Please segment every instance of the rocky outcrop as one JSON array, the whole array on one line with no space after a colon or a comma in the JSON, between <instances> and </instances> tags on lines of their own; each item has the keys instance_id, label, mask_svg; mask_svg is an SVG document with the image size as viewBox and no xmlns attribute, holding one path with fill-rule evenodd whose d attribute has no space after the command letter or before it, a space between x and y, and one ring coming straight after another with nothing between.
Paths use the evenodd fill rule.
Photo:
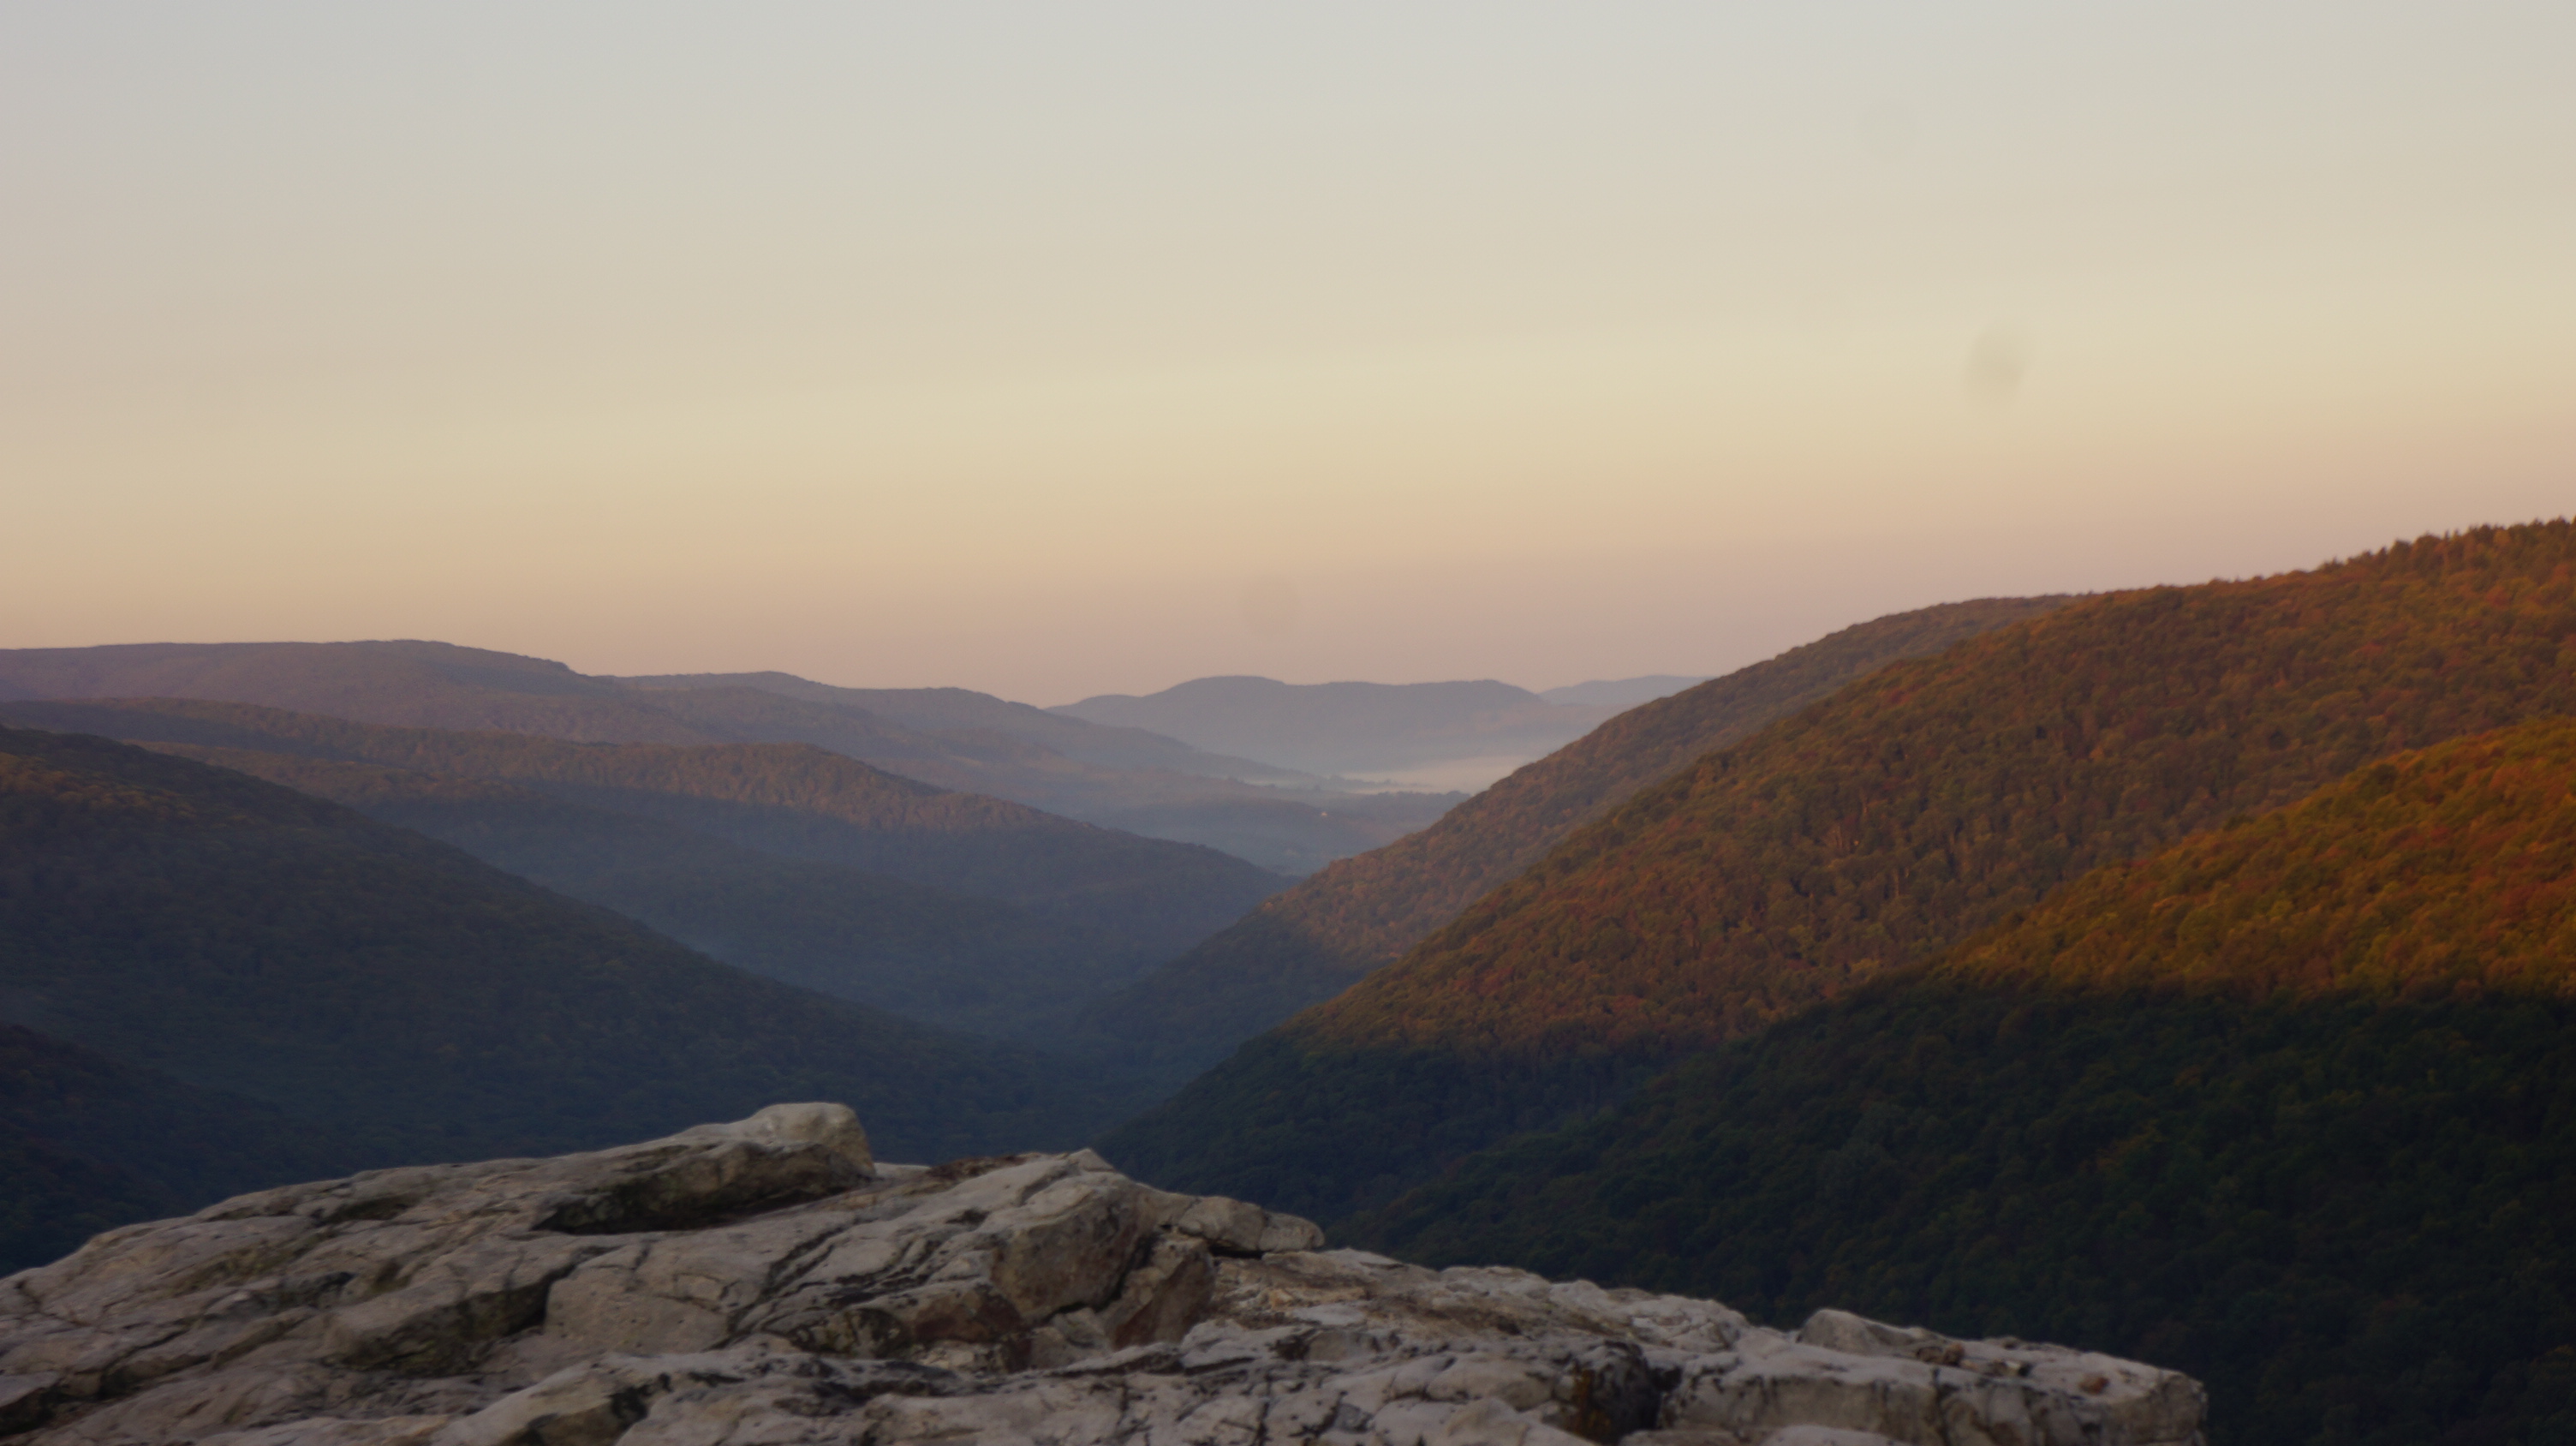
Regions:
<instances>
[{"instance_id":1,"label":"rocky outcrop","mask_svg":"<svg viewBox=\"0 0 2576 1446\"><path fill-rule=\"evenodd\" d=\"M2202 1393L2191 1379L2132 1362L2020 1341L1959 1341L1824 1311L1793 1335L1755 1327L1723 1305L1489 1269L1427 1270L1324 1245L1314 1225L1236 1201L1170 1195L1128 1180L1090 1152L964 1160L932 1168L876 1164L849 1110L796 1104L642 1145L561 1158L391 1170L239 1197L187 1217L110 1231L62 1262L0 1280L0 1435L31 1443L219 1443L223 1446L764 1446L832 1442L1287 1442L1556 1446L1581 1440L1655 1446L2072 1446L2178 1446L2201 1441Z\"/></svg>"}]
</instances>

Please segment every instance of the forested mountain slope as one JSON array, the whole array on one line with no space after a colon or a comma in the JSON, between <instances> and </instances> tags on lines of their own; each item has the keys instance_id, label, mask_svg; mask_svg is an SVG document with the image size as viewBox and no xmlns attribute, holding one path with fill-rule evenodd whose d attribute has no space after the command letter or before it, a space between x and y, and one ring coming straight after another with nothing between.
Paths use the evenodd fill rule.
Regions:
<instances>
[{"instance_id":1,"label":"forested mountain slope","mask_svg":"<svg viewBox=\"0 0 2576 1446\"><path fill-rule=\"evenodd\" d=\"M879 718L918 735L1018 740L1073 761L1120 769L1161 771L1195 776L1320 784L1323 780L1247 758L1212 753L1140 728L1100 724L963 688L873 689L829 685L781 672L632 676L612 679L620 685L647 693L657 705L668 706L671 692L747 689Z\"/></svg>"},{"instance_id":2,"label":"forested mountain slope","mask_svg":"<svg viewBox=\"0 0 2576 1446\"><path fill-rule=\"evenodd\" d=\"M1848 628L1774 658L1620 714L1577 741L1511 774L1419 833L1324 868L1089 1013L1086 1043L1167 1078L1185 1078L1225 1057L1236 1045L1304 1008L1330 998L1447 924L1476 899L1511 879L1576 830L1639 789L1896 659L1935 653L1986 631L2064 606L2068 597L1980 600L1919 609Z\"/></svg>"},{"instance_id":3,"label":"forested mountain slope","mask_svg":"<svg viewBox=\"0 0 2576 1446\"><path fill-rule=\"evenodd\" d=\"M581 1148L741 1113L779 1099L837 1099L867 1112L889 1156L935 1157L1078 1139L1136 1097L1095 1070L1074 1070L1025 1049L954 1037L723 966L622 918L549 892L420 836L245 775L88 736L0 729L0 1016L119 1062L265 1102L293 1114L336 1168Z\"/></svg>"},{"instance_id":4,"label":"forested mountain slope","mask_svg":"<svg viewBox=\"0 0 2576 1446\"><path fill-rule=\"evenodd\" d=\"M173 1213L271 1182L327 1174L337 1161L328 1149L317 1148L284 1112L237 1097L192 1088L161 1074L130 1067L23 1028L0 1023L0 1275L57 1258L113 1225Z\"/></svg>"},{"instance_id":5,"label":"forested mountain slope","mask_svg":"<svg viewBox=\"0 0 2576 1446\"><path fill-rule=\"evenodd\" d=\"M578 740L687 743L720 742L634 698L608 680L588 677L550 660L428 641L373 641L329 643L140 644L79 648L0 650L0 677L23 698L175 697L241 702L384 724L533 733Z\"/></svg>"},{"instance_id":6,"label":"forested mountain slope","mask_svg":"<svg viewBox=\"0 0 2576 1446\"><path fill-rule=\"evenodd\" d=\"M1296 874L1382 843L1435 818L1455 799L1446 795L1305 793L1326 783L1246 761L1213 756L1133 729L1102 727L962 689L852 690L773 673L629 679L583 675L552 661L426 640L330 643L150 644L84 648L0 650L0 699L188 698L253 704L377 724L533 734L579 741L679 744L806 742L945 789L994 796L1110 827L1218 848ZM1286 793L1239 779L1289 783Z\"/></svg>"},{"instance_id":7,"label":"forested mountain slope","mask_svg":"<svg viewBox=\"0 0 2576 1446\"><path fill-rule=\"evenodd\" d=\"M1037 1036L1060 1013L1131 979L1158 958L1131 939L1012 904L926 887L843 864L781 857L676 824L564 800L517 784L367 764L161 743L156 748L258 776L449 843L496 867L635 919L693 948L744 969L941 1027L1009 1037Z\"/></svg>"},{"instance_id":8,"label":"forested mountain slope","mask_svg":"<svg viewBox=\"0 0 2576 1446\"><path fill-rule=\"evenodd\" d=\"M1897 972L1662 1077L1607 1120L1480 1154L1351 1231L1348 1238L1433 1263L1493 1260L1616 1283L1712 1292L1762 1317L1791 1320L1828 1301L1964 1333L2083 1339L2113 1351L2145 1351L2210 1383L2217 1441L2548 1440L2576 1425L2576 1268L2559 1225L2576 1217L2576 721L2553 717L2373 763L2303 802L2089 874L1931 964Z\"/></svg>"},{"instance_id":9,"label":"forested mountain slope","mask_svg":"<svg viewBox=\"0 0 2576 1446\"><path fill-rule=\"evenodd\" d=\"M1115 1160L1163 1184L1268 1199L1330 1219L1379 1204L1463 1153L1594 1110L1661 1064L1752 1030L1883 971L1936 953L2097 865L2137 856L2241 813L2277 806L2387 754L2576 707L2576 529L2562 522L2422 539L2302 574L2100 596L1974 639L1937 657L1897 663L1630 798L1389 968L1260 1040L1102 1144Z\"/></svg>"},{"instance_id":10,"label":"forested mountain slope","mask_svg":"<svg viewBox=\"0 0 2576 1446\"><path fill-rule=\"evenodd\" d=\"M854 690L759 674L744 685L720 677L701 687L679 680L625 680L658 709L711 736L736 740L806 742L945 788L992 794L1075 818L1152 837L1200 843L1294 875L1385 842L1439 817L1459 796L1416 792L1348 793L1315 778L1244 760L1217 757L1134 729L1096 726L962 690ZM890 715L860 708L858 698L899 710Z\"/></svg>"},{"instance_id":11,"label":"forested mountain slope","mask_svg":"<svg viewBox=\"0 0 2576 1446\"><path fill-rule=\"evenodd\" d=\"M1214 850L1106 830L993 798L941 790L816 747L794 744L672 745L579 743L521 734L388 727L238 704L158 699L95 703L0 704L0 719L153 743L234 749L506 782L565 801L664 823L784 858L853 867L949 892L1008 903L1108 935L1125 966L1180 951L1239 915L1281 885L1278 877Z\"/></svg>"}]
</instances>

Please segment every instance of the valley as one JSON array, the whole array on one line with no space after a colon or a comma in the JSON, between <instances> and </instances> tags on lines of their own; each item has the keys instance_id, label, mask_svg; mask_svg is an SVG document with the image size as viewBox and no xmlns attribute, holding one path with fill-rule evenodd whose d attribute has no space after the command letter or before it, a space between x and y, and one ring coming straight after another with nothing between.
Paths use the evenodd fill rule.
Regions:
<instances>
[{"instance_id":1,"label":"valley","mask_svg":"<svg viewBox=\"0 0 2576 1446\"><path fill-rule=\"evenodd\" d=\"M1482 5L204 6L0 5L0 1199L0 1446L2576 1446L2576 85L2576 6Z\"/></svg>"},{"instance_id":2,"label":"valley","mask_svg":"<svg viewBox=\"0 0 2576 1446\"><path fill-rule=\"evenodd\" d=\"M1003 1033L1128 979L1232 919L1285 881L1217 851L1100 829L999 799L936 789L807 744L578 744L532 735L370 725L237 704L168 700L130 703L0 705L0 719L113 736L241 769L440 837L498 865L611 907L642 902L669 927L752 969L887 1007L946 994L923 1018ZM910 973L912 984L871 984L885 969Z\"/></svg>"},{"instance_id":3,"label":"valley","mask_svg":"<svg viewBox=\"0 0 2576 1446\"><path fill-rule=\"evenodd\" d=\"M1035 1051L950 1033L738 971L605 910L574 902L429 839L238 772L81 735L0 729L0 995L15 1026L135 1070L267 1107L243 1113L199 1097L195 1108L234 1119L224 1131L298 1135L314 1147L277 1156L287 1177L318 1162L337 1170L584 1147L784 1094L868 1098L887 1132L918 1153L945 1157L1039 1137L1074 1143L1138 1102L1141 1091L1098 1069L1073 1069ZM98 1158L177 1192L248 1187L249 1161L212 1183L192 1177L199 1149L160 1159L108 1144ZM79 1092L129 1133L165 1128L175 1091L121 1073L115 1090ZM11 1079L10 1118L37 1110L61 1067Z\"/></svg>"},{"instance_id":4,"label":"valley","mask_svg":"<svg viewBox=\"0 0 2576 1446\"><path fill-rule=\"evenodd\" d=\"M619 678L582 675L551 661L433 641L155 645L0 651L0 701L175 698L242 703L387 726L530 734L573 741L677 745L804 742L948 790L993 796L1106 827L1229 851L1262 867L1297 874L1389 841L1440 816L1456 796L1367 789L1264 762L1217 755L1135 729L1096 725L964 689L846 689L778 673Z\"/></svg>"},{"instance_id":5,"label":"valley","mask_svg":"<svg viewBox=\"0 0 2576 1446\"><path fill-rule=\"evenodd\" d=\"M1447 924L1476 899L1509 881L1569 835L1648 783L1897 659L1935 653L1985 631L2048 612L2073 600L2043 597L1949 604L1863 623L1730 675L1628 710L1581 739L1500 781L1419 833L1304 879L1091 1011L1090 1031L1121 1059L1182 1079L1203 1070L1261 1031L1339 993Z\"/></svg>"},{"instance_id":6,"label":"valley","mask_svg":"<svg viewBox=\"0 0 2576 1446\"><path fill-rule=\"evenodd\" d=\"M2211 1385L2214 1409L2250 1439L2305 1439L2340 1414L2379 1421L2390 1435L2436 1440L2459 1421L2546 1417L2576 1404L2564 1346L2576 1333L2576 1281L2553 1226L2576 1213L2576 721L2553 716L2374 762L2291 805L2198 834L2134 863L2105 865L1949 952L1656 1078L1608 1120L1486 1151L1351 1228L1343 1238L1430 1263L1506 1258L1536 1270L1712 1293L1781 1319L1834 1301L1959 1332L2079 1337L2173 1362Z\"/></svg>"},{"instance_id":7,"label":"valley","mask_svg":"<svg viewBox=\"0 0 2576 1446\"><path fill-rule=\"evenodd\" d=\"M1582 685L1568 704L1500 685L1293 686L1233 678L1047 711L956 689L841 690L779 673L590 678L534 661L428 644L0 655L0 959L0 1152L17 1184L0 1204L0 1247L34 1263L100 1228L260 1185L373 1165L579 1148L794 1096L857 1102L892 1149L930 1159L1085 1142L1156 1187L1258 1200L1318 1217L1333 1241L1436 1267L1486 1263L1739 1302L1761 1320L1852 1308L1968 1336L2075 1339L2179 1366L2210 1386L2224 1441L2304 1436L2364 1415L2398 1437L2552 1419L2576 1401L2575 1296L2543 1223L2565 1214L2576 918L2575 527L2552 523L2427 538L2300 573L2176 588L1952 603L1862 622L1725 676ZM1293 879L1211 846L1116 829L968 786L1002 779L1033 797L1206 807L1206 786L1353 808L1387 838ZM1462 802L1351 792L1349 766L1461 759L1589 708L1575 736ZM79 687L250 692L302 706L215 696L60 696Z\"/></svg>"},{"instance_id":8,"label":"valley","mask_svg":"<svg viewBox=\"0 0 2576 1446\"><path fill-rule=\"evenodd\" d=\"M2553 523L2410 542L2300 574L2097 596L1968 640L1937 656L1897 662L1636 792L1387 966L1243 1047L1102 1146L1152 1180L1266 1196L1333 1222L1381 1205L1465 1155L1521 1131L1567 1123L1611 1104L1681 1056L1727 1042L1953 944L2089 870L2293 799L2380 756L2529 719L2576 712L2576 679L2560 658L2576 630L2576 529Z\"/></svg>"}]
</instances>

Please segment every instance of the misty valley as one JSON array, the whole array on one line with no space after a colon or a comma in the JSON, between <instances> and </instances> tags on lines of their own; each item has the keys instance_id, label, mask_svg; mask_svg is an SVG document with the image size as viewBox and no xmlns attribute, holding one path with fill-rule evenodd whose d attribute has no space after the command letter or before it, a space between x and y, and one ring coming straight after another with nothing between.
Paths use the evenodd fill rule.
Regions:
<instances>
[{"instance_id":1,"label":"misty valley","mask_svg":"<svg viewBox=\"0 0 2576 1446\"><path fill-rule=\"evenodd\" d=\"M0 1446L2576 1446L2576 4L1202 4L628 5L134 1L0 6Z\"/></svg>"},{"instance_id":2,"label":"misty valley","mask_svg":"<svg viewBox=\"0 0 2576 1446\"><path fill-rule=\"evenodd\" d=\"M260 1380L197 1285L122 1286L146 1250L229 1281L281 1188L411 1191L366 1219L413 1220L426 1201L557 1171L600 1241L751 1241L752 1220L901 1219L973 1198L989 1252L866 1286L870 1325L617 1326L618 1350L787 1350L963 1373L936 1389L854 1377L806 1413L887 1431L892 1399L972 1399L943 1430L999 1432L1005 1403L1083 1362L1210 1342L1300 1330L1363 1301L1353 1359L1417 1360L1428 1328L1498 1266L1586 1284L1496 1337L1581 1343L1629 1405L1532 1386L1528 1431L1847 1429L1907 1440L1901 1403L1966 1369L1971 1425L2046 1419L2032 1440L2300 1439L2545 1440L2576 1418L2576 1057L2576 529L2562 522L2427 537L2303 571L2234 582L1940 604L1843 628L1739 671L1532 692L1499 683L1297 685L1233 676L1044 709L961 689L854 690L774 672L616 677L446 642L154 645L0 651L0 1270L1 1430L179 1439L218 1383ZM356 1401L334 1440L557 1439L507 1420L589 1420L570 1381L607 1380L560 1283L497 1315L434 1313L354 1355L351 1286L257 1325L314 1382L287 1419ZM1033 1304L1007 1264L1051 1237L1043 1197L1116 1236L1096 1291ZM1173 1416L1322 1388L1323 1356L1283 1377L1228 1364ZM144 1368L120 1311L185 1311L206 1343ZM1406 769L1524 757L1472 793L1388 787ZM697 1367L693 1410L761 1375L753 1355ZM2019 1341L2109 1353L2071 1388ZM393 1301L469 1257L380 1262ZM1485 1398L1429 1391L1368 1407L1383 1424ZM980 1304L906 1304L975 1260ZM300 1252L397 1248L335 1225ZM1574 1368L1491 1344L1497 1372ZM1826 1404L1772 1420L1785 1381ZM515 1225L490 1242L590 1239Z\"/></svg>"}]
</instances>

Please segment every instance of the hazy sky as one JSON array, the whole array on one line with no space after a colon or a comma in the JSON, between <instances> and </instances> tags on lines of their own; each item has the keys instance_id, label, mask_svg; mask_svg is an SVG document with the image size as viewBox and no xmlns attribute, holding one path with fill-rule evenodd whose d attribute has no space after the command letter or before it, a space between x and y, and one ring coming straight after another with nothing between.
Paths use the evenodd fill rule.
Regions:
<instances>
[{"instance_id":1,"label":"hazy sky","mask_svg":"<svg viewBox=\"0 0 2576 1446\"><path fill-rule=\"evenodd\" d=\"M1043 703L1236 671L1307 681L1496 676L1528 685L1734 667L1847 622L1936 600L2280 571L2422 532L2576 509L2576 5L2448 3L1310 4L12 4L0 20L0 647L176 639L431 637L558 657L588 672L783 668L839 683L968 685Z\"/></svg>"}]
</instances>

